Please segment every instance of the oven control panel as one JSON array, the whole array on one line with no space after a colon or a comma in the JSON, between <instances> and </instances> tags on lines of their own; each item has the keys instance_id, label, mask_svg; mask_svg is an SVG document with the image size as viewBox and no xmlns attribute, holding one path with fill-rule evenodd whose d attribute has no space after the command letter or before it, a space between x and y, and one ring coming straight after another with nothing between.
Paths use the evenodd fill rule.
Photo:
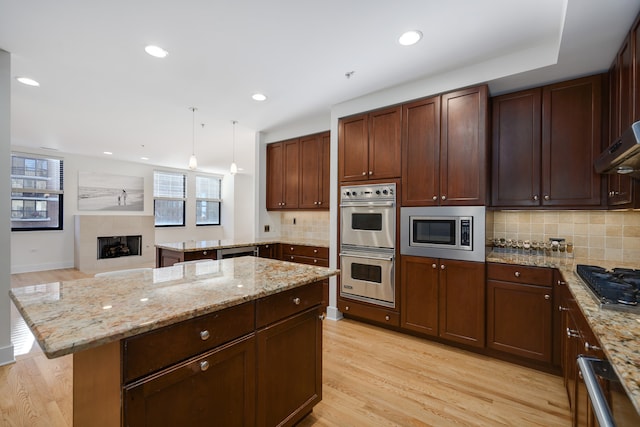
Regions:
<instances>
[{"instance_id":1,"label":"oven control panel","mask_svg":"<svg viewBox=\"0 0 640 427\"><path fill-rule=\"evenodd\" d=\"M380 200L388 200L395 201L396 197L396 183L391 183L389 184L355 185L351 186L345 186L341 187L341 201L357 201Z\"/></svg>"}]
</instances>

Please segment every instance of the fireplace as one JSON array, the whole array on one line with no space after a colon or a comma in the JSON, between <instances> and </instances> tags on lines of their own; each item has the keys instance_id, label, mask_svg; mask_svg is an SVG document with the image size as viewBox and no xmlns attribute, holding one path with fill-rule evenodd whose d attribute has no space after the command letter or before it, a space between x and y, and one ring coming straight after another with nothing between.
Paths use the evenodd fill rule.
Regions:
<instances>
[{"instance_id":1,"label":"fireplace","mask_svg":"<svg viewBox=\"0 0 640 427\"><path fill-rule=\"evenodd\" d=\"M97 259L101 259L116 258L128 256L138 256L142 255L142 235L130 235L128 236L97 237Z\"/></svg>"}]
</instances>

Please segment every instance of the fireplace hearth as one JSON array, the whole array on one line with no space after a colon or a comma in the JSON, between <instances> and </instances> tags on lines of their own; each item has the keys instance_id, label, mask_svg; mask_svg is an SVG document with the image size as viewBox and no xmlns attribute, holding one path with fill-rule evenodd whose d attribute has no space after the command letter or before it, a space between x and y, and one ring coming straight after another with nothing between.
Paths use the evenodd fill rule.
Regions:
<instances>
[{"instance_id":1,"label":"fireplace hearth","mask_svg":"<svg viewBox=\"0 0 640 427\"><path fill-rule=\"evenodd\" d=\"M130 236L122 236L100 237L97 238L97 259L103 259L116 258L130 256L138 256L142 255L142 235L132 235Z\"/></svg>"}]
</instances>

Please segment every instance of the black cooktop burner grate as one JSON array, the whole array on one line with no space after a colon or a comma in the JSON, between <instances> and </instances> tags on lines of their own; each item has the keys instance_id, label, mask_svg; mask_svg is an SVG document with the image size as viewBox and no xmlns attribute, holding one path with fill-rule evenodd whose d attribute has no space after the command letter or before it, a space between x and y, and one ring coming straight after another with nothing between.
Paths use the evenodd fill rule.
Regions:
<instances>
[{"instance_id":1,"label":"black cooktop burner grate","mask_svg":"<svg viewBox=\"0 0 640 427\"><path fill-rule=\"evenodd\" d=\"M600 267L579 264L576 269L578 275L588 286L588 287L600 303L602 308L624 311L640 312L640 270L627 269L623 268L615 268L610 271Z\"/></svg>"}]
</instances>

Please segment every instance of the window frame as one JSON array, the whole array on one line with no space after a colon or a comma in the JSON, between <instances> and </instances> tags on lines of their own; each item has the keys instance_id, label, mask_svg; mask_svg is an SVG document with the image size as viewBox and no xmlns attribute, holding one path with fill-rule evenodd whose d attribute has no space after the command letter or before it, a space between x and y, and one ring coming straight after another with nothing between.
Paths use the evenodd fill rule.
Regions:
<instances>
[{"instance_id":1,"label":"window frame","mask_svg":"<svg viewBox=\"0 0 640 427\"><path fill-rule=\"evenodd\" d=\"M221 221L222 187L222 176L211 174L204 174L200 173L195 175L194 179L195 195L195 223L196 227L219 226L221 225ZM218 222L216 223L198 223L198 202L203 202L212 202L217 203L218 211L218 216L217 214ZM217 181L218 189L218 198L212 197L199 197L198 192L198 183L197 185L198 178L213 179Z\"/></svg>"},{"instance_id":2,"label":"window frame","mask_svg":"<svg viewBox=\"0 0 640 427\"><path fill-rule=\"evenodd\" d=\"M187 174L180 172L161 170L153 170L154 177L153 181L154 209L154 227L162 228L173 227L186 227L186 214L187 192ZM170 201L180 201L182 204L182 224L156 224L157 217L156 215L157 209L157 200ZM178 176L182 176L183 186L182 190L183 194L181 197L157 196L156 179L156 174L161 174Z\"/></svg>"},{"instance_id":3,"label":"window frame","mask_svg":"<svg viewBox=\"0 0 640 427\"><path fill-rule=\"evenodd\" d=\"M11 232L38 231L59 231L64 230L64 159L60 157L12 151L11 156L10 175L11 179L10 198L10 212ZM33 201L35 207L40 202L47 202L47 219L38 220L37 218L13 218L13 211L14 201L22 201L22 212L25 213L24 204L25 201ZM22 174L14 173L14 158L16 157L34 161L35 166L33 175L26 174L27 168L23 167ZM50 169L51 162L59 162L58 168L59 180L55 188L38 188L37 182L52 181L55 177L55 172ZM56 212L57 218L57 226L44 226L24 227L14 226L15 223L40 222L44 223L50 222L52 217L51 212ZM47 200L48 194L55 194L57 197L57 209L49 209L51 201ZM46 166L46 174L39 174L38 170L45 170L36 166L43 161ZM33 181L34 187L24 187L24 181ZM23 187L14 187L13 183L22 179ZM23 195L28 193L28 197ZM17 194L23 194L19 197Z\"/></svg>"}]
</instances>

